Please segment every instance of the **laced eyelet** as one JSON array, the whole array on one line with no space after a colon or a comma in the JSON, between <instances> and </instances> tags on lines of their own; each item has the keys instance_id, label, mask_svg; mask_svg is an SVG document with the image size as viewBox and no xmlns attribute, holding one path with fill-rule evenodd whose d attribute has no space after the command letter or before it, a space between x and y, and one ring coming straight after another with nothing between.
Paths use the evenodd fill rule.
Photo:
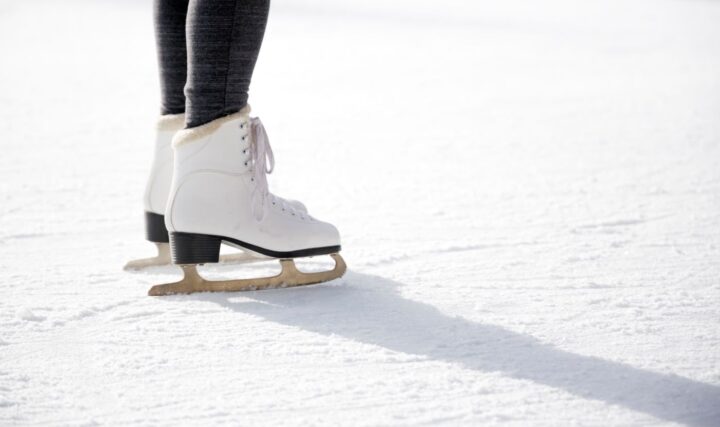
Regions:
<instances>
[{"instance_id":1,"label":"laced eyelet","mask_svg":"<svg viewBox=\"0 0 720 427\"><path fill-rule=\"evenodd\" d=\"M244 136L240 139L243 141L247 140L246 139L246 136Z\"/></svg>"},{"instance_id":2,"label":"laced eyelet","mask_svg":"<svg viewBox=\"0 0 720 427\"><path fill-rule=\"evenodd\" d=\"M248 162L245 162L244 165L247 166L248 166Z\"/></svg>"},{"instance_id":3,"label":"laced eyelet","mask_svg":"<svg viewBox=\"0 0 720 427\"><path fill-rule=\"evenodd\" d=\"M243 149L242 153L245 154L247 153L247 149Z\"/></svg>"}]
</instances>

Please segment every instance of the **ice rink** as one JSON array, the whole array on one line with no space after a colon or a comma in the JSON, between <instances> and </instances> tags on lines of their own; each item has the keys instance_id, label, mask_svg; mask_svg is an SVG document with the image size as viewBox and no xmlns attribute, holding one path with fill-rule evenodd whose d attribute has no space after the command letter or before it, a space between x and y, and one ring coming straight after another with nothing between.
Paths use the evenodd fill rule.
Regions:
<instances>
[{"instance_id":1,"label":"ice rink","mask_svg":"<svg viewBox=\"0 0 720 427\"><path fill-rule=\"evenodd\" d=\"M151 158L159 98L150 1L0 1L0 425L292 425L605 426L720 426L720 2L705 0L483 1L275 0L249 101L267 128L278 165L269 187L279 195L304 201L314 215L338 225L349 270L343 279L305 288L153 298L146 296L149 286L181 277L172 265L131 274L122 270L125 261L154 253L143 237L142 196ZM208 277L252 277L278 270L276 264L204 266ZM299 264L309 269L327 267L330 261L317 258Z\"/></svg>"}]
</instances>

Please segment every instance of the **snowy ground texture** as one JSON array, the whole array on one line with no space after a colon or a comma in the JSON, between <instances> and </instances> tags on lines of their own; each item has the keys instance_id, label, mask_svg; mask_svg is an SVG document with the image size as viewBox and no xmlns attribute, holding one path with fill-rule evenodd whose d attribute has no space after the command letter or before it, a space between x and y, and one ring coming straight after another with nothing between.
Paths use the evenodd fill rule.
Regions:
<instances>
[{"instance_id":1,"label":"snowy ground texture","mask_svg":"<svg viewBox=\"0 0 720 427\"><path fill-rule=\"evenodd\" d=\"M126 260L152 254L152 246L143 241L141 196L149 164L158 99L150 1L2 1L0 12L0 425L194 424L289 425L720 425L720 2L698 0L546 1L344 1L274 0L266 41L251 92L251 103L269 131L279 164L270 187L279 194L303 200L317 217L338 223L350 271L343 279L313 287L238 294L204 294L159 298L145 296L150 285L180 277L173 266L134 274L120 270ZM267 274L277 267L270 265L205 267L213 278Z\"/></svg>"}]
</instances>

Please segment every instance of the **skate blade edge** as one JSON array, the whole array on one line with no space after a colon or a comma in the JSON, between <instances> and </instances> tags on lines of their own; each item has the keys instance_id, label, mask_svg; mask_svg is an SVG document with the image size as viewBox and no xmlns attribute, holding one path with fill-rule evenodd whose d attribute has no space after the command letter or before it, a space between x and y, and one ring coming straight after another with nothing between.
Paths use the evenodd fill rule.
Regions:
<instances>
[{"instance_id":1,"label":"skate blade edge","mask_svg":"<svg viewBox=\"0 0 720 427\"><path fill-rule=\"evenodd\" d=\"M156 245L158 254L156 256L128 261L122 269L126 271L139 271L151 267L173 265L172 261L170 248L168 243L152 242ZM219 263L230 264L244 264L261 262L273 259L268 257L248 251L236 252L238 253L221 254L219 258Z\"/></svg>"},{"instance_id":2,"label":"skate blade edge","mask_svg":"<svg viewBox=\"0 0 720 427\"><path fill-rule=\"evenodd\" d=\"M207 280L200 275L195 264L188 264L180 265L183 271L184 277L180 281L166 284L156 285L149 290L148 295L153 296L161 296L179 294L188 294L202 292L238 292L280 288L302 286L326 282L343 276L347 269L345 261L338 253L330 254L335 263L334 269L326 271L306 273L297 269L293 259L280 259L281 271L278 275L258 278L222 280Z\"/></svg>"},{"instance_id":3,"label":"skate blade edge","mask_svg":"<svg viewBox=\"0 0 720 427\"><path fill-rule=\"evenodd\" d=\"M129 271L137 271L149 267L166 265L171 264L171 255L169 243L153 242L157 248L157 255L154 257L132 260L126 263L122 270Z\"/></svg>"}]
</instances>

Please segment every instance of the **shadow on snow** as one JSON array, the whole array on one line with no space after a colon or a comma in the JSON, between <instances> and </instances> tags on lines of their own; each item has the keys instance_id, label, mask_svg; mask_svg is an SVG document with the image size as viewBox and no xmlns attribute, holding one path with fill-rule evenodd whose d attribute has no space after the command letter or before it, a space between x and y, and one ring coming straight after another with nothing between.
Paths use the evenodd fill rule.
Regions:
<instances>
[{"instance_id":1,"label":"shadow on snow","mask_svg":"<svg viewBox=\"0 0 720 427\"><path fill-rule=\"evenodd\" d=\"M315 333L341 336L351 340L383 347L390 350L455 364L481 372L500 372L509 377L534 382L566 391L582 398L593 399L639 411L661 419L697 426L717 426L720 422L720 388L679 376L662 374L635 368L629 365L560 350L529 336L497 326L477 323L444 314L432 306L403 298L397 291L402 284L375 276L350 272L335 285L330 284L300 288L254 292L242 294L256 301L232 302L233 294L196 294L190 298L216 303L235 311L261 317L274 322L298 327Z\"/></svg>"}]
</instances>

